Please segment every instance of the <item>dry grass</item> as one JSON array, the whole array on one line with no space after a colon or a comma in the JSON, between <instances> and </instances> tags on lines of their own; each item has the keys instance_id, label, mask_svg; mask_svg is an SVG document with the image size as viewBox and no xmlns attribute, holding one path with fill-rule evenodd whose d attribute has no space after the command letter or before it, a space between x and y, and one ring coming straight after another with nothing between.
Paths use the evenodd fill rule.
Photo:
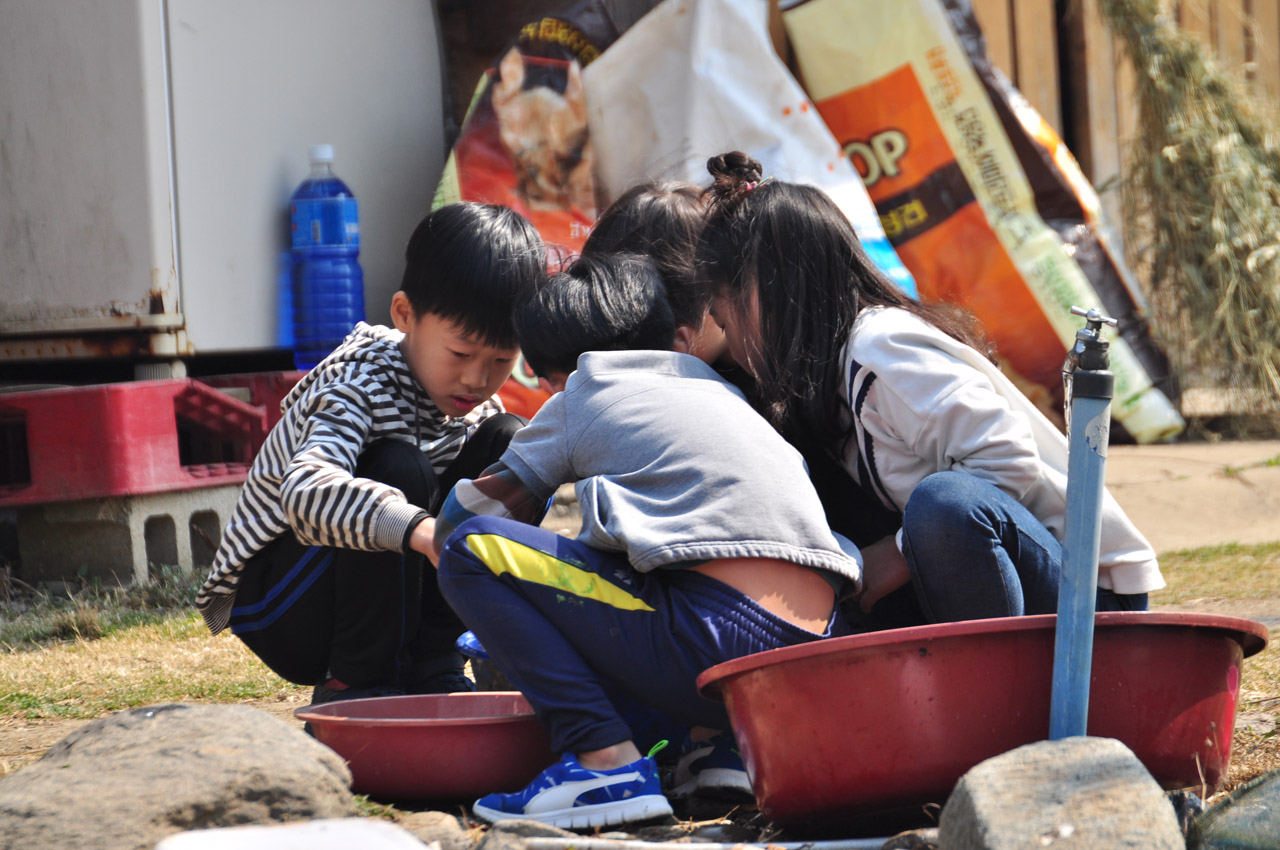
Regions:
<instances>
[{"instance_id":1,"label":"dry grass","mask_svg":"<svg viewBox=\"0 0 1280 850\"><path fill-rule=\"evenodd\" d=\"M1249 546L1228 544L1160 555L1160 566L1169 585L1152 596L1153 604L1164 605L1193 603L1202 600L1260 599L1280 596L1280 542Z\"/></svg>"},{"instance_id":2,"label":"dry grass","mask_svg":"<svg viewBox=\"0 0 1280 850\"><path fill-rule=\"evenodd\" d=\"M1245 661L1242 679L1242 690L1238 708L1238 714L1255 713L1270 715L1273 727L1268 732L1237 728L1232 744L1230 769L1222 793L1226 793L1249 779L1280 768L1280 662L1280 648L1274 640L1264 652Z\"/></svg>"},{"instance_id":3,"label":"dry grass","mask_svg":"<svg viewBox=\"0 0 1280 850\"><path fill-rule=\"evenodd\" d=\"M1280 613L1280 587L1276 580L1280 573L1280 542L1251 546L1231 544L1161 555L1161 564L1168 586L1152 596L1153 607L1174 606L1192 610L1202 607L1217 611L1231 612L1233 602L1243 605L1259 600L1275 602L1267 608L1273 616ZM1233 737L1229 772L1219 796L1227 793L1249 779L1280 768L1280 736L1276 731L1280 723L1280 642L1273 639L1264 651L1244 661L1237 713L1268 715L1271 720L1271 729L1237 728Z\"/></svg>"},{"instance_id":4,"label":"dry grass","mask_svg":"<svg viewBox=\"0 0 1280 850\"><path fill-rule=\"evenodd\" d=\"M272 674L243 644L228 633L213 637L196 614L187 614L153 624L124 629L95 640L79 639L37 649L0 654L0 716L28 718L93 718L116 710L169 701L237 702L270 697L297 687Z\"/></svg>"},{"instance_id":5,"label":"dry grass","mask_svg":"<svg viewBox=\"0 0 1280 850\"><path fill-rule=\"evenodd\" d=\"M1280 144L1274 107L1253 97L1231 73L1219 68L1194 36L1175 27L1161 0L1101 0L1101 10L1133 60L1140 124L1130 152L1126 239L1150 290L1154 327L1184 385L1196 383L1227 389L1250 400L1257 413L1275 419L1280 412L1280 264Z\"/></svg>"}]
</instances>

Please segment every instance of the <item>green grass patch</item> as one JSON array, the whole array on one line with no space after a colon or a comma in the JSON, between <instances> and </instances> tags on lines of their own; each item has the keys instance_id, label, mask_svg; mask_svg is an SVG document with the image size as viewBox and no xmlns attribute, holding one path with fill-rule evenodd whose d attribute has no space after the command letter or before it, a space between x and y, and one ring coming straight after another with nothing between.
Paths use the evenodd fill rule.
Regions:
<instances>
[{"instance_id":1,"label":"green grass patch","mask_svg":"<svg viewBox=\"0 0 1280 850\"><path fill-rule=\"evenodd\" d=\"M1201 598L1228 599L1250 599L1280 597L1280 542L1252 545L1227 544L1163 554L1159 564L1169 586L1151 595L1153 606L1182 603Z\"/></svg>"},{"instance_id":2,"label":"green grass patch","mask_svg":"<svg viewBox=\"0 0 1280 850\"><path fill-rule=\"evenodd\" d=\"M358 815L364 817L376 817L394 822L402 812L393 805L371 800L367 795L355 795L354 799Z\"/></svg>"},{"instance_id":3,"label":"green grass patch","mask_svg":"<svg viewBox=\"0 0 1280 850\"><path fill-rule=\"evenodd\" d=\"M98 582L86 582L77 588L59 593L29 589L23 594L11 585L1 588L8 603L0 607L0 650L12 652L30 650L62 642L99 639L117 632L162 621L176 613L190 611L196 593L203 580L203 575L177 567L157 568L150 583L126 588L106 586Z\"/></svg>"},{"instance_id":4,"label":"green grass patch","mask_svg":"<svg viewBox=\"0 0 1280 850\"><path fill-rule=\"evenodd\" d=\"M152 622L116 628L101 637L89 639L83 637L0 653L0 718L94 718L113 711L167 702L186 701L228 703L277 698L298 688L275 675L231 634L211 635L199 616L190 610L156 615Z\"/></svg>"}]
</instances>

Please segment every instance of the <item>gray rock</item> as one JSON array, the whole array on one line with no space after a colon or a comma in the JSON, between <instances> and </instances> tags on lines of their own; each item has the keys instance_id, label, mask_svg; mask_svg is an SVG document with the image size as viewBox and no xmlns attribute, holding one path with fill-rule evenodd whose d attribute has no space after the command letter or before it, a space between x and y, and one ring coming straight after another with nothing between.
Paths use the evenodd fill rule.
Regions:
<instances>
[{"instance_id":1,"label":"gray rock","mask_svg":"<svg viewBox=\"0 0 1280 850\"><path fill-rule=\"evenodd\" d=\"M469 831L460 821L458 817L443 811L422 811L408 813L400 817L398 821L399 825L412 833L424 843L437 843L442 850L472 850L478 843L479 830Z\"/></svg>"},{"instance_id":2,"label":"gray rock","mask_svg":"<svg viewBox=\"0 0 1280 850\"><path fill-rule=\"evenodd\" d=\"M947 850L1009 850L1034 847L1061 850L1115 850L1122 847L1146 850L1184 850L1185 842L1173 809L1157 783L1129 749L1114 739L1077 737L1025 745L975 766L961 778L942 811L937 844Z\"/></svg>"},{"instance_id":3,"label":"gray rock","mask_svg":"<svg viewBox=\"0 0 1280 850\"><path fill-rule=\"evenodd\" d=\"M479 844L477 850L526 850L525 839L537 837L580 839L581 835L532 820L510 820L499 822L490 826Z\"/></svg>"},{"instance_id":4,"label":"gray rock","mask_svg":"<svg viewBox=\"0 0 1280 850\"><path fill-rule=\"evenodd\" d=\"M164 836L185 830L319 818L341 818L356 814L349 769L339 756L289 724L248 706L168 704L123 711L84 725L50 748L41 759L0 780L0 850L57 847L61 850L118 850L153 847Z\"/></svg>"}]
</instances>

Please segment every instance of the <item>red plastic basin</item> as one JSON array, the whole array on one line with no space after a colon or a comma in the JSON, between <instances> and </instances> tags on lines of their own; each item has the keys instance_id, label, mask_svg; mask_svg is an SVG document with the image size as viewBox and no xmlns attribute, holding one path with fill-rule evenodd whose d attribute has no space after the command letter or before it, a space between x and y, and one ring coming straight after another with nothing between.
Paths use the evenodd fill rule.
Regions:
<instances>
[{"instance_id":1,"label":"red plastic basin","mask_svg":"<svg viewBox=\"0 0 1280 850\"><path fill-rule=\"evenodd\" d=\"M297 709L295 717L310 724L315 737L343 757L351 767L354 792L387 799L466 799L492 792L520 790L555 760L547 735L522 694L512 691L388 697L344 701Z\"/></svg>"},{"instance_id":2,"label":"red plastic basin","mask_svg":"<svg viewBox=\"0 0 1280 850\"><path fill-rule=\"evenodd\" d=\"M707 669L697 680L702 693L724 699L760 809L777 823L802 829L890 820L920 820L923 805L944 803L959 778L978 762L1048 736L1056 616L1043 615L934 625L844 637L747 656ZM1096 616L1088 734L1116 738L1129 747L1164 788L1205 787L1210 793L1220 786L1228 766L1242 659L1265 648L1268 630L1259 623L1231 617L1188 613L1124 612Z\"/></svg>"}]
</instances>

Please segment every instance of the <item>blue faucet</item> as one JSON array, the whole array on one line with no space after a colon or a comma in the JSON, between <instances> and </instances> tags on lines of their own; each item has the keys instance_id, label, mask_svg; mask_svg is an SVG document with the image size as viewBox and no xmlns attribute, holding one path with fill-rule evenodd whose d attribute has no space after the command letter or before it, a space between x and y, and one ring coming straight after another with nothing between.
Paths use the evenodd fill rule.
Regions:
<instances>
[{"instance_id":1,"label":"blue faucet","mask_svg":"<svg viewBox=\"0 0 1280 850\"><path fill-rule=\"evenodd\" d=\"M1102 325L1117 326L1117 320L1103 315L1099 310L1072 306L1071 313L1086 318L1086 326L1078 332L1063 367L1069 449L1062 573L1058 601L1049 736L1051 740L1087 734L1087 725L1100 538L1101 512L1110 426L1110 410L1114 392L1114 376L1109 369L1109 343L1101 337Z\"/></svg>"}]
</instances>

